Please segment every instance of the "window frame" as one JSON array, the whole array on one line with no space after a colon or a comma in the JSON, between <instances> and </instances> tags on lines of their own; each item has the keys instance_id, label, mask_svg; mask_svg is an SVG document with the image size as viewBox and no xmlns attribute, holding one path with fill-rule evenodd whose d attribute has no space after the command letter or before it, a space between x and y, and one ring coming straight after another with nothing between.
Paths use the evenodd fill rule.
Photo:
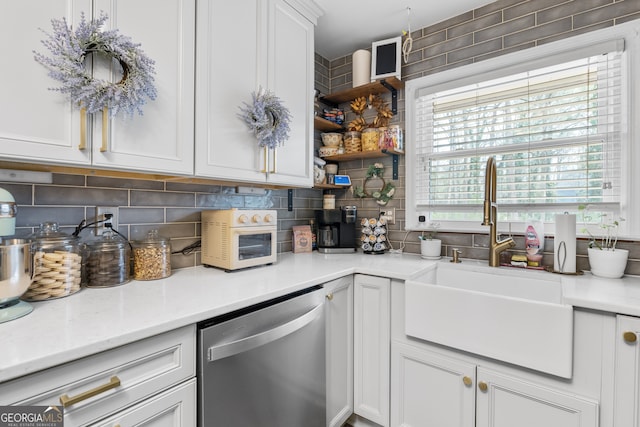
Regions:
<instances>
[{"instance_id":1,"label":"window frame","mask_svg":"<svg viewBox=\"0 0 640 427\"><path fill-rule=\"evenodd\" d=\"M477 82L544 67L559 61L552 58L569 56L574 59L580 56L585 57L593 53L591 46L623 38L625 45L622 67L628 78L623 79L625 86L623 90L630 95L623 102L622 120L626 125L626 131L623 135L622 160L621 215L627 219L623 222L619 232L621 238L640 238L640 220L632 220L640 217L640 191L633 191L633 182L640 182L640 168L631 166L640 164L640 80L633 77L640 75L640 21L631 22L565 39L540 46L508 54L408 81L405 86L406 108L406 212L405 231L420 231L429 227L429 221L420 224L417 217L426 211L417 211L415 188L413 180L415 176L415 136L415 100L420 92L426 88L442 87L444 85L461 87ZM439 230L484 233L488 229L479 224L467 222L441 221ZM511 231L517 234L524 232L525 223L498 222L499 231L503 233ZM553 234L555 230L554 223L545 223L545 233ZM582 226L578 220L577 229L578 235L582 235Z\"/></svg>"}]
</instances>

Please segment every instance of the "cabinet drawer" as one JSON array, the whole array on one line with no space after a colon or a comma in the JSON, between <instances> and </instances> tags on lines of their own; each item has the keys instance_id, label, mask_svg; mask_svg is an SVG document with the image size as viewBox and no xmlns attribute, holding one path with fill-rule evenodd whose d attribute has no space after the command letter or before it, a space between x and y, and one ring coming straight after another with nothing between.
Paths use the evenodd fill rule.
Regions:
<instances>
[{"instance_id":1,"label":"cabinet drawer","mask_svg":"<svg viewBox=\"0 0 640 427\"><path fill-rule=\"evenodd\" d=\"M65 395L70 399L65 406L65 425L76 426L84 426L110 415L174 385L195 376L195 326L186 327L84 358L0 384L0 404L27 405L61 405ZM89 390L103 390L94 396L81 399Z\"/></svg>"},{"instance_id":2,"label":"cabinet drawer","mask_svg":"<svg viewBox=\"0 0 640 427\"><path fill-rule=\"evenodd\" d=\"M148 399L120 413L92 425L91 427L113 427L117 426L136 427L148 426L159 427L196 427L196 381L194 377L187 382L174 387L158 395Z\"/></svg>"}]
</instances>

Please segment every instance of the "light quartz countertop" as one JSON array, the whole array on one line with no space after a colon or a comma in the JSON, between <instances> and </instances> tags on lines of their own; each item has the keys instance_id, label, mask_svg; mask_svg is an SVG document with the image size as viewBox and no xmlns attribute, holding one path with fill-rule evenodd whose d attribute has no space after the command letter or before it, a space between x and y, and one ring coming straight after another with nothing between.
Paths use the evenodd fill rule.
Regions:
<instances>
[{"instance_id":1,"label":"light quartz countertop","mask_svg":"<svg viewBox=\"0 0 640 427\"><path fill-rule=\"evenodd\" d=\"M395 254L371 255L361 254L314 254L279 254L277 264L229 273L213 268L198 267L175 270L169 278L151 281L135 281L113 288L88 288L65 298L33 303L33 312L21 318L0 324L0 337L2 344L0 355L0 382L15 378L207 319L302 289L355 273L373 275L405 280L439 261L428 261L415 254ZM640 316L640 277L626 277L622 279L599 279L587 273L582 276L562 276L564 303L579 307L629 315Z\"/></svg>"}]
</instances>

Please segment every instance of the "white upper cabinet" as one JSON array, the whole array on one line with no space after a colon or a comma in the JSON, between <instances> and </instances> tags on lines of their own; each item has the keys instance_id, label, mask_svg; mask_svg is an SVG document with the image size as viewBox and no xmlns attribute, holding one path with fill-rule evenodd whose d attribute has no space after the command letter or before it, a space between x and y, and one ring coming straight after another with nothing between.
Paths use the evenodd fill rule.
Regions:
<instances>
[{"instance_id":1,"label":"white upper cabinet","mask_svg":"<svg viewBox=\"0 0 640 427\"><path fill-rule=\"evenodd\" d=\"M131 1L121 0L95 0L96 15L103 10L110 16L106 24L109 28L117 28L121 34L126 35L136 42L148 57L155 61L155 85L158 98L143 105L143 116L136 113L131 117L120 114L107 122L107 129L103 128L104 123L101 115L94 115L92 142L93 165L106 168L115 167L145 172L155 172L193 175L194 105L195 23L195 0L172 0L168 1L142 0ZM113 75L112 82L120 79L122 75Z\"/></svg>"},{"instance_id":2,"label":"white upper cabinet","mask_svg":"<svg viewBox=\"0 0 640 427\"><path fill-rule=\"evenodd\" d=\"M265 183L312 187L312 149L313 130L312 126L313 60L313 33L316 16L305 9L305 15L284 0L258 0L240 3L217 0L200 0L197 5L196 106L196 146L195 176L255 183ZM262 88L270 90L281 99L292 115L290 138L283 146L273 150L259 148L256 140L238 114L242 105L252 103L252 93Z\"/></svg>"},{"instance_id":3,"label":"white upper cabinet","mask_svg":"<svg viewBox=\"0 0 640 427\"><path fill-rule=\"evenodd\" d=\"M28 0L17 2L3 2L0 6L0 28L2 51L12 61L12 66L0 68L0 78L5 82L3 95L0 99L0 157L11 160L98 167L108 169L119 169L189 175L193 174L193 127L195 15L195 0L174 0L162 2L143 0L132 2L113 0L70 0L40 1ZM47 89L59 86L59 82L48 77L46 68L34 61L33 50L48 56L52 55L40 42L48 37L39 29L52 33L51 20L64 18L75 28L83 11L88 21L102 11L109 15L105 27L117 28L122 35L129 37L155 62L157 98L143 106L144 116L128 117L121 115L103 122L102 114L89 115L84 123L79 109L68 101L66 95ZM118 81L122 76L120 71L108 72L97 66L93 68L96 77Z\"/></svg>"},{"instance_id":4,"label":"white upper cabinet","mask_svg":"<svg viewBox=\"0 0 640 427\"><path fill-rule=\"evenodd\" d=\"M44 162L64 162L68 164L85 165L90 162L90 150L80 148L80 116L63 95L48 88L57 87L57 82L48 77L46 69L35 61L33 51L49 53L40 41L48 37L40 30L52 32L51 19L65 18L70 25L79 21L81 10L90 15L92 8L91 0L44 0L0 1L0 50L4 59L0 72L2 87L0 98L0 157L10 160Z\"/></svg>"}]
</instances>

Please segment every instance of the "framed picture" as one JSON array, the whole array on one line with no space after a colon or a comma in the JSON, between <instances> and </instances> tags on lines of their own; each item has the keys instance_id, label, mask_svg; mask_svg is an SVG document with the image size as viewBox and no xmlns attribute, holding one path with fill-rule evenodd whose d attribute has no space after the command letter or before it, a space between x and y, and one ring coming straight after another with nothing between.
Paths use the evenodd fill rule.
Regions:
<instances>
[{"instance_id":1,"label":"framed picture","mask_svg":"<svg viewBox=\"0 0 640 427\"><path fill-rule=\"evenodd\" d=\"M401 80L401 51L402 37L399 36L394 38L378 41L372 43L371 77L371 81L393 76Z\"/></svg>"}]
</instances>

